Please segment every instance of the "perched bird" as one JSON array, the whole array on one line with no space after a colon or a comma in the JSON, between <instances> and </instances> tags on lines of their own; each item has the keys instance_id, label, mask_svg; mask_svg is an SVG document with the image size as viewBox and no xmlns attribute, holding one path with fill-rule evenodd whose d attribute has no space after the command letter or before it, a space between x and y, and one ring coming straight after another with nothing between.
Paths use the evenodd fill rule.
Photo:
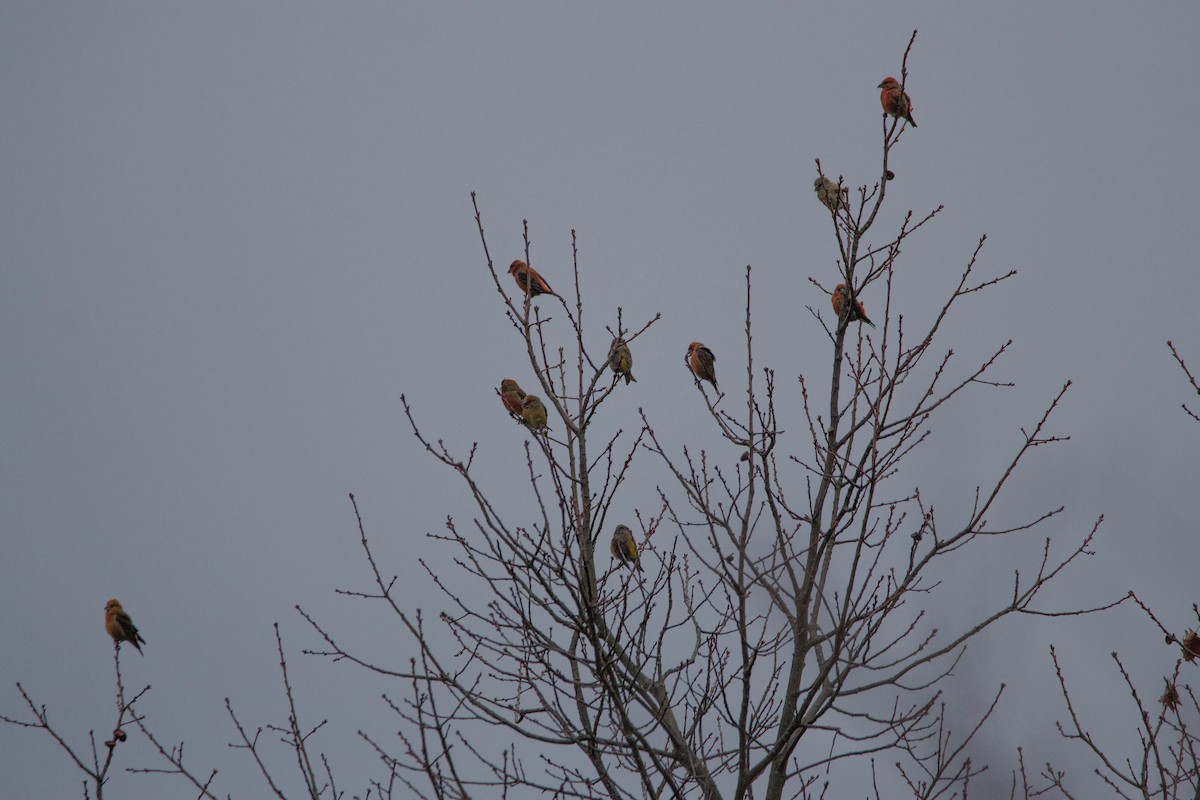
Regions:
<instances>
[{"instance_id":1,"label":"perched bird","mask_svg":"<svg viewBox=\"0 0 1200 800\"><path fill-rule=\"evenodd\" d=\"M719 391L715 374L715 357L712 351L699 342L693 342L689 344L687 355L687 363L691 371L697 380L708 380Z\"/></svg>"},{"instance_id":2,"label":"perched bird","mask_svg":"<svg viewBox=\"0 0 1200 800\"><path fill-rule=\"evenodd\" d=\"M1200 637L1195 630L1187 629L1182 641L1183 657L1185 661L1191 662L1200 656Z\"/></svg>"},{"instance_id":3,"label":"perched bird","mask_svg":"<svg viewBox=\"0 0 1200 800\"><path fill-rule=\"evenodd\" d=\"M521 291L529 293L532 298L542 294L548 294L555 295L555 293L537 271L520 259L513 261L508 271L514 278Z\"/></svg>"},{"instance_id":4,"label":"perched bird","mask_svg":"<svg viewBox=\"0 0 1200 800\"><path fill-rule=\"evenodd\" d=\"M622 337L615 337L611 343L608 358L608 365L615 376L624 376L627 385L632 382L636 381L631 372L632 362L632 355L629 346Z\"/></svg>"},{"instance_id":5,"label":"perched bird","mask_svg":"<svg viewBox=\"0 0 1200 800\"><path fill-rule=\"evenodd\" d=\"M881 89L880 98L884 113L899 118L903 118L915 128L917 124L912 116L913 105L911 99L907 93L901 89L899 82L893 77L888 76L877 87Z\"/></svg>"},{"instance_id":6,"label":"perched bird","mask_svg":"<svg viewBox=\"0 0 1200 800\"><path fill-rule=\"evenodd\" d=\"M1169 679L1165 679L1165 690L1163 694L1159 699L1160 704L1166 709L1171 710L1177 709L1180 703L1180 696L1174 683Z\"/></svg>"},{"instance_id":7,"label":"perched bird","mask_svg":"<svg viewBox=\"0 0 1200 800\"><path fill-rule=\"evenodd\" d=\"M523 400L521 415L525 425L531 430L536 432L548 429L547 420L547 410L540 398L535 395L526 395Z\"/></svg>"},{"instance_id":8,"label":"perched bird","mask_svg":"<svg viewBox=\"0 0 1200 800\"><path fill-rule=\"evenodd\" d=\"M618 525L615 530L611 542L610 550L614 558L623 564L630 563L640 571L644 571L640 563L638 550L631 530L626 525Z\"/></svg>"},{"instance_id":9,"label":"perched bird","mask_svg":"<svg viewBox=\"0 0 1200 800\"><path fill-rule=\"evenodd\" d=\"M519 419L522 415L523 402L526 394L513 379L502 379L500 386L500 394L503 404L510 414Z\"/></svg>"},{"instance_id":10,"label":"perched bird","mask_svg":"<svg viewBox=\"0 0 1200 800\"><path fill-rule=\"evenodd\" d=\"M838 284L831 296L833 310L839 319L847 300L850 296L845 284ZM874 324L866 315L864 305L856 300L849 305L848 320L853 321L860 320L875 328Z\"/></svg>"},{"instance_id":11,"label":"perched bird","mask_svg":"<svg viewBox=\"0 0 1200 800\"><path fill-rule=\"evenodd\" d=\"M133 623L131 618L123 609L119 601L114 598L108 600L105 606L105 629L113 639L116 646L123 641L128 641L142 654L140 645L147 642L140 634L137 628Z\"/></svg>"},{"instance_id":12,"label":"perched bird","mask_svg":"<svg viewBox=\"0 0 1200 800\"><path fill-rule=\"evenodd\" d=\"M826 176L820 176L814 180L814 188L818 198L826 207L835 212L842 208L848 207L849 200L848 189L844 188Z\"/></svg>"}]
</instances>

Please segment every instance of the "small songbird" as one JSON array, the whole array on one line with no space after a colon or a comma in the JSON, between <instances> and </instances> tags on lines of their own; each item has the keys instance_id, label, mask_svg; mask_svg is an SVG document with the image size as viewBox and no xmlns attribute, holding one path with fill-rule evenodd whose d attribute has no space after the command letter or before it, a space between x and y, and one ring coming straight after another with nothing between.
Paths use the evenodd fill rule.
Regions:
<instances>
[{"instance_id":1,"label":"small songbird","mask_svg":"<svg viewBox=\"0 0 1200 800\"><path fill-rule=\"evenodd\" d=\"M500 394L503 404L510 414L519 419L522 417L523 402L526 394L514 380L510 379L502 379L500 386Z\"/></svg>"},{"instance_id":2,"label":"small songbird","mask_svg":"<svg viewBox=\"0 0 1200 800\"><path fill-rule=\"evenodd\" d=\"M135 647L141 655L142 651L140 645L146 643L131 618L123 609L119 601L114 598L108 600L105 606L105 628L118 648L120 642L127 641Z\"/></svg>"},{"instance_id":3,"label":"small songbird","mask_svg":"<svg viewBox=\"0 0 1200 800\"><path fill-rule=\"evenodd\" d=\"M849 297L849 292L844 284L838 284L831 296L832 307L836 315L840 319L845 302ZM848 316L849 321L860 320L875 328L874 323L866 316L865 308L860 301L855 300L849 307Z\"/></svg>"},{"instance_id":4,"label":"small songbird","mask_svg":"<svg viewBox=\"0 0 1200 800\"><path fill-rule=\"evenodd\" d=\"M614 558L623 564L630 563L640 571L644 571L642 566L634 537L631 530L626 525L618 525L615 530L611 542L610 550Z\"/></svg>"},{"instance_id":5,"label":"small songbird","mask_svg":"<svg viewBox=\"0 0 1200 800\"><path fill-rule=\"evenodd\" d=\"M540 398L535 395L526 395L523 400L521 416L526 426L531 430L537 432L548 429L548 423L547 410Z\"/></svg>"},{"instance_id":6,"label":"small songbird","mask_svg":"<svg viewBox=\"0 0 1200 800\"><path fill-rule=\"evenodd\" d=\"M697 380L708 380L719 391L715 374L715 357L712 351L699 342L693 342L689 344L687 355L687 363L691 371Z\"/></svg>"},{"instance_id":7,"label":"small songbird","mask_svg":"<svg viewBox=\"0 0 1200 800\"><path fill-rule=\"evenodd\" d=\"M901 89L899 82L894 77L888 76L876 87L881 89L880 100L885 114L904 119L915 128L917 124L912 116L913 105L911 99L907 93Z\"/></svg>"},{"instance_id":8,"label":"small songbird","mask_svg":"<svg viewBox=\"0 0 1200 800\"><path fill-rule=\"evenodd\" d=\"M826 207L835 212L842 208L848 207L849 200L848 189L844 188L826 176L820 176L814 180L814 189L818 198Z\"/></svg>"},{"instance_id":9,"label":"small songbird","mask_svg":"<svg viewBox=\"0 0 1200 800\"><path fill-rule=\"evenodd\" d=\"M632 355L629 346L622 337L615 337L611 343L608 358L608 365L615 376L623 376L627 385L632 382L636 381L631 371L632 363Z\"/></svg>"},{"instance_id":10,"label":"small songbird","mask_svg":"<svg viewBox=\"0 0 1200 800\"><path fill-rule=\"evenodd\" d=\"M537 271L520 259L513 261L508 271L514 278L522 292L528 292L532 298L542 294L556 295L555 293Z\"/></svg>"}]
</instances>

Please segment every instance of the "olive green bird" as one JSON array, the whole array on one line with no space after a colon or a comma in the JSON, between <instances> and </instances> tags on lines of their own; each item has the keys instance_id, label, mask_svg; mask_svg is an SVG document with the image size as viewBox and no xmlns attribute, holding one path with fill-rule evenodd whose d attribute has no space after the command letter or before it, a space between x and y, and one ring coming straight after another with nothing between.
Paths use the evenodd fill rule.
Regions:
<instances>
[{"instance_id":1,"label":"olive green bird","mask_svg":"<svg viewBox=\"0 0 1200 800\"><path fill-rule=\"evenodd\" d=\"M524 423L531 431L538 432L548 429L548 419L546 407L537 395L526 395L522 404L521 416Z\"/></svg>"},{"instance_id":2,"label":"olive green bird","mask_svg":"<svg viewBox=\"0 0 1200 800\"><path fill-rule=\"evenodd\" d=\"M842 208L847 208L849 203L848 190L826 176L822 176L814 179L814 189L820 202L832 211L836 212Z\"/></svg>"},{"instance_id":3,"label":"olive green bird","mask_svg":"<svg viewBox=\"0 0 1200 800\"><path fill-rule=\"evenodd\" d=\"M611 542L610 550L614 558L623 564L630 563L640 571L644 571L640 561L640 557L632 531L626 525L618 525L615 530Z\"/></svg>"},{"instance_id":4,"label":"olive green bird","mask_svg":"<svg viewBox=\"0 0 1200 800\"><path fill-rule=\"evenodd\" d=\"M611 343L608 358L608 365L615 376L623 376L627 385L632 382L636 381L631 371L632 363L632 356L629 346L622 337L615 337Z\"/></svg>"}]
</instances>

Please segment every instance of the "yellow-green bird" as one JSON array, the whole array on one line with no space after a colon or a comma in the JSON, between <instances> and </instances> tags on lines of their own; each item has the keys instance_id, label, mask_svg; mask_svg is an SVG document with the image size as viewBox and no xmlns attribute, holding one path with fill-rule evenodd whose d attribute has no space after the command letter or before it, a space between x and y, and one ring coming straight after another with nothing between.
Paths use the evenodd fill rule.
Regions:
<instances>
[{"instance_id":1,"label":"yellow-green bird","mask_svg":"<svg viewBox=\"0 0 1200 800\"><path fill-rule=\"evenodd\" d=\"M522 404L521 416L526 426L531 430L537 432L548 429L548 423L547 410L540 398L535 395L526 395Z\"/></svg>"},{"instance_id":2,"label":"yellow-green bird","mask_svg":"<svg viewBox=\"0 0 1200 800\"><path fill-rule=\"evenodd\" d=\"M147 642L140 634L129 614L125 612L120 603L115 598L108 600L105 606L105 628L118 648L121 641L127 641L142 654L140 645Z\"/></svg>"},{"instance_id":3,"label":"yellow-green bird","mask_svg":"<svg viewBox=\"0 0 1200 800\"><path fill-rule=\"evenodd\" d=\"M635 566L640 571L644 571L640 563L638 549L632 531L626 525L618 525L615 530L611 542L610 549L613 557L623 564L629 563Z\"/></svg>"},{"instance_id":4,"label":"yellow-green bird","mask_svg":"<svg viewBox=\"0 0 1200 800\"><path fill-rule=\"evenodd\" d=\"M814 179L814 189L818 198L826 207L835 212L844 207L848 207L849 197L847 189L825 176Z\"/></svg>"},{"instance_id":5,"label":"yellow-green bird","mask_svg":"<svg viewBox=\"0 0 1200 800\"><path fill-rule=\"evenodd\" d=\"M615 337L611 344L608 359L608 364L615 376L624 376L626 384L636 381L631 371L632 363L632 355L629 346L622 337Z\"/></svg>"}]
</instances>

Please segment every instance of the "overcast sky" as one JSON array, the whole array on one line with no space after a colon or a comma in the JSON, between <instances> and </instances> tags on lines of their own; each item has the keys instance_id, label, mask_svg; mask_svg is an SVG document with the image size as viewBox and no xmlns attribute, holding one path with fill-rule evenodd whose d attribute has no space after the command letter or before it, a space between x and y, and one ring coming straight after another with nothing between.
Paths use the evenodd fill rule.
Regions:
<instances>
[{"instance_id":1,"label":"overcast sky","mask_svg":"<svg viewBox=\"0 0 1200 800\"><path fill-rule=\"evenodd\" d=\"M973 392L948 408L904 483L923 486L947 520L968 510L974 485L993 480L1062 383L1075 381L1051 429L1071 442L1034 455L996 515L1011 522L1066 504L1064 514L1028 540L1076 541L1104 513L1095 556L1073 568L1043 607L1078 607L1135 589L1170 626L1184 627L1195 595L1196 504L1200 430L1179 408L1191 391L1165 347L1171 338L1197 369L1199 111L1187 88L1200 67L1200 9L1194 4L715 4L435 3L7 3L0 13L0 585L0 714L27 716L14 683L19 680L81 751L92 727L105 739L112 717L112 646L101 625L105 599L118 596L148 639L144 657L123 655L130 686L153 685L142 710L166 741L184 740L195 768L219 767L218 791L262 796L221 705L228 696L251 725L284 720L270 623L280 622L309 722L332 719L322 742L355 792L376 765L356 729L387 737L396 723L378 710L379 685L351 667L297 654L318 642L292 608L298 603L373 652L404 660L413 650L388 618L333 593L368 581L347 494L354 491L369 529L412 607L440 608L416 560L449 556L423 534L472 515L468 496L411 438L397 397L404 392L427 433L461 452L478 440L480 470L502 491L523 443L492 391L502 377L528 378L528 366L488 276L468 194L477 190L492 255L502 266L522 254L521 220L529 219L534 263L560 292L569 288L570 230L578 231L582 280L594 324L664 318L636 344L636 383L610 404L607 427L632 427L642 406L669 443L721 448L681 359L690 340L710 345L727 392L744 373L742 270L753 265L757 363L778 369L786 424L804 447L796 375L827 383L829 348L807 305L829 317L828 301L807 281L837 282L828 216L811 195L815 159L856 186L879 174L879 80L895 73L912 29L920 29L907 80L920 127L904 135L880 231L944 203L940 219L908 243L898 265L893 306L926 326L985 232L981 275L1019 270L1018 278L963 302L941 342L964 372L1010 337L1015 345L996 370L1016 388ZM968 712L1008 680L1006 705L979 745L1005 781L1017 746L1084 771L1089 765L1052 730L1061 713L1047 647L1057 642L1099 731L1128 742L1133 723L1107 653L1120 648L1151 698L1174 662L1159 633L1129 611L1098 621L1013 620L987 633L955 676L950 692ZM0 726L0 796L19 798L78 796L81 777L47 735ZM1002 598L1017 557L962 559L963 607L990 591ZM117 773L111 791L121 797L186 796L179 783ZM646 482L627 491L628 513L656 511L654 483L668 480L647 463ZM157 765L140 743L121 752L121 766Z\"/></svg>"}]
</instances>

